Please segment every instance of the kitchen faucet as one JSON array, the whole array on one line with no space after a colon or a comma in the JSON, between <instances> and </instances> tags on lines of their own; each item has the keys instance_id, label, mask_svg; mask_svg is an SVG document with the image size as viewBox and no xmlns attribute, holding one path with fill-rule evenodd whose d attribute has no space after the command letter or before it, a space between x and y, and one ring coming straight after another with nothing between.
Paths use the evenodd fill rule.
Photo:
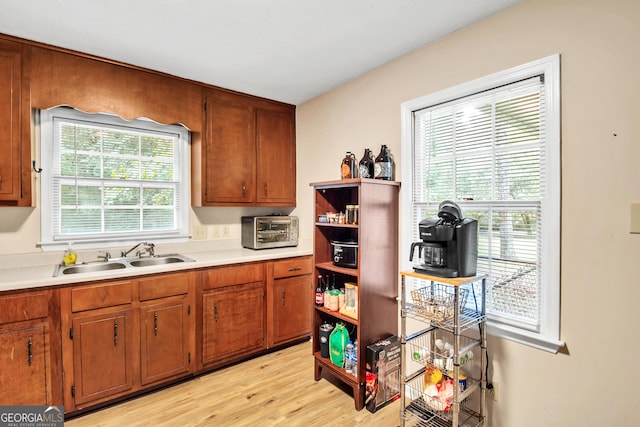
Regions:
<instances>
[{"instance_id":1,"label":"kitchen faucet","mask_svg":"<svg viewBox=\"0 0 640 427\"><path fill-rule=\"evenodd\" d=\"M121 257L124 258L128 256L131 252L142 246L143 246L143 249L136 252L136 256L141 256L142 252L142 250L146 250L148 253L150 257L151 257L155 256L154 251L155 246L153 243L141 242L140 242L133 247L127 251L122 251L121 253Z\"/></svg>"}]
</instances>

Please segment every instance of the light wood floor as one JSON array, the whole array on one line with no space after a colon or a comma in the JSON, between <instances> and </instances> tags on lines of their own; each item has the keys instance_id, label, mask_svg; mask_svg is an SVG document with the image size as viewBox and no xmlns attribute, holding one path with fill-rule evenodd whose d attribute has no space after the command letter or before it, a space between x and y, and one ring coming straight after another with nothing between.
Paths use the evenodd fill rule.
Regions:
<instances>
[{"instance_id":1,"label":"light wood floor","mask_svg":"<svg viewBox=\"0 0 640 427\"><path fill-rule=\"evenodd\" d=\"M343 389L328 376L315 383L313 377L313 360L310 341L244 362L144 396L67 421L64 427L183 426L235 426L302 426L307 427L334 426L357 426L394 427L399 425L399 401L394 402L373 414L366 410L356 411L349 389Z\"/></svg>"}]
</instances>

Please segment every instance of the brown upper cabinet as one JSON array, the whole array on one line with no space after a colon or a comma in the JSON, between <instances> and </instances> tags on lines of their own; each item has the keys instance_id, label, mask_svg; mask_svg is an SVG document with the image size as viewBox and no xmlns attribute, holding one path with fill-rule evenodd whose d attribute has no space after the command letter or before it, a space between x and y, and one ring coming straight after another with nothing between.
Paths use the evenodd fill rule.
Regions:
<instances>
[{"instance_id":1,"label":"brown upper cabinet","mask_svg":"<svg viewBox=\"0 0 640 427\"><path fill-rule=\"evenodd\" d=\"M32 206L30 162L31 153L30 138L30 116L28 99L24 99L29 94L29 53L22 44L0 39L0 150L3 154L0 158L0 206Z\"/></svg>"},{"instance_id":2,"label":"brown upper cabinet","mask_svg":"<svg viewBox=\"0 0 640 427\"><path fill-rule=\"evenodd\" d=\"M165 124L181 124L190 130L192 151L192 206L275 206L294 207L296 202L295 135L295 106L235 92L103 58L7 36L0 35L0 148L4 154L0 160L0 206L33 206L32 185L31 111L65 105L87 112L104 112L113 113L127 120L144 117Z\"/></svg>"},{"instance_id":3,"label":"brown upper cabinet","mask_svg":"<svg viewBox=\"0 0 640 427\"><path fill-rule=\"evenodd\" d=\"M192 82L148 70L111 62L86 55L48 48L33 46L31 50L31 73L32 81L30 102L33 108L44 109L65 105L90 113L106 112L115 114L126 120L144 117L163 124L182 124L192 132L200 133L202 120L201 107L201 87Z\"/></svg>"},{"instance_id":4,"label":"brown upper cabinet","mask_svg":"<svg viewBox=\"0 0 640 427\"><path fill-rule=\"evenodd\" d=\"M194 205L205 206L296 206L295 131L295 106L210 88L204 92L205 124L204 140L199 150L195 146L194 163L200 162L201 180L194 179Z\"/></svg>"}]
</instances>

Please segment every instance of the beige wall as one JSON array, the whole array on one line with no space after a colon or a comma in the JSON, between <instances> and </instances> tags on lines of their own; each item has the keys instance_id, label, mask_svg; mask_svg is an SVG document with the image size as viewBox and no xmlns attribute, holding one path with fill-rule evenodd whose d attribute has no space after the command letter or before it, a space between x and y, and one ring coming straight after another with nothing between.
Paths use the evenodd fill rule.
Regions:
<instances>
[{"instance_id":1,"label":"beige wall","mask_svg":"<svg viewBox=\"0 0 640 427\"><path fill-rule=\"evenodd\" d=\"M501 339L489 339L492 378L500 383L499 401L489 405L489 424L493 427L560 426L612 426L636 424L636 380L640 375L637 359L640 347L634 314L640 307L640 235L629 235L629 204L640 199L640 0L526 0L513 7L377 69L298 107L298 214L302 219L302 236L312 237L313 197L308 182L339 179L339 164L346 150L354 151L359 159L366 145L377 153L382 143L389 144L401 169L400 103L423 95L553 54L561 53L562 129L562 183L561 338L567 346L560 354L552 354ZM404 183L403 196L410 188Z\"/></svg>"}]
</instances>

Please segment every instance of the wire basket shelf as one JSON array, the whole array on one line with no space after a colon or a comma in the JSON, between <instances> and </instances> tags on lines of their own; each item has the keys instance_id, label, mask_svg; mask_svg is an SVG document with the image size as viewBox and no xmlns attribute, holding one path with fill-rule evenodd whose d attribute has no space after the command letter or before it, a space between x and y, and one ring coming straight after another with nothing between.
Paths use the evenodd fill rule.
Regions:
<instances>
[{"instance_id":1,"label":"wire basket shelf","mask_svg":"<svg viewBox=\"0 0 640 427\"><path fill-rule=\"evenodd\" d=\"M423 317L428 320L432 320L442 322L453 318L455 313L455 289L448 285L437 283L428 286L412 290L411 293L415 313ZM459 297L458 306L461 308L465 307L468 294L468 289L459 289Z\"/></svg>"},{"instance_id":2,"label":"wire basket shelf","mask_svg":"<svg viewBox=\"0 0 640 427\"><path fill-rule=\"evenodd\" d=\"M405 415L414 415L418 418L423 418L429 421L425 425L446 425L450 426L453 414L450 405L424 392L424 374L416 377L405 384L406 397L410 400L410 404L406 408ZM467 405L470 399L464 399L460 402L459 421L459 426L470 426L479 425L480 416L473 408ZM467 390L471 388L476 388L480 385L474 380L468 379Z\"/></svg>"}]
</instances>

